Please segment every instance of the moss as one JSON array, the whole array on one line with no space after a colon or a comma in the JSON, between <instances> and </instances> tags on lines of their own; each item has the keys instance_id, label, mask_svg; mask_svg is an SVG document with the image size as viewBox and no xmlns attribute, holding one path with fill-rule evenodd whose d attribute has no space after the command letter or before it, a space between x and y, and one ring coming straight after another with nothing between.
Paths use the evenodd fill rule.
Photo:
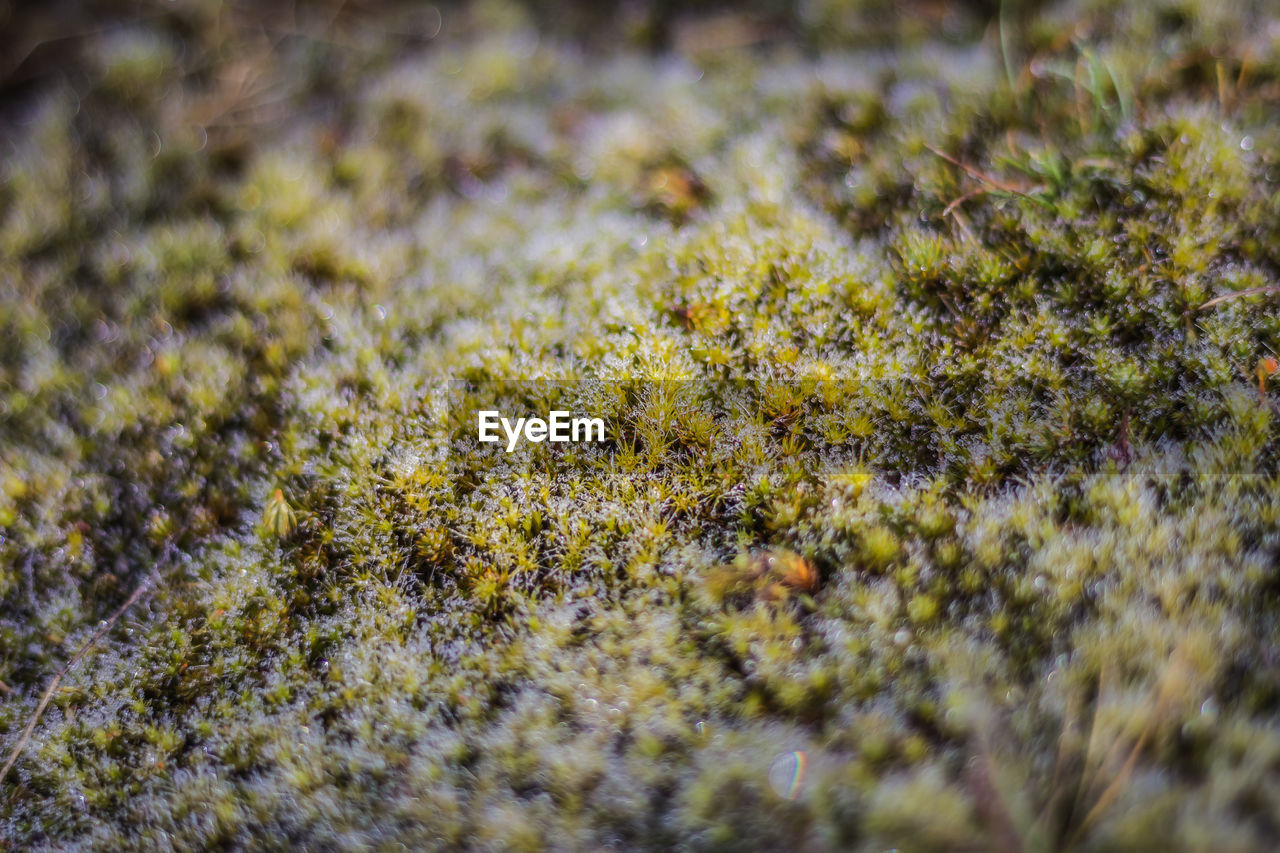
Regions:
<instances>
[{"instance_id":1,"label":"moss","mask_svg":"<svg viewBox=\"0 0 1280 853\"><path fill-rule=\"evenodd\" d=\"M0 236L0 730L12 750L51 677L146 577L160 581L65 677L2 786L0 835L23 847L261 846L635 849L1266 848L1275 834L1277 523L1274 288L1280 253L1274 16L1264 4L1066 2L1002 8L861 2L762 3L728 12L643 1L608 23L584 6L483 4L279 15L191 3L72 38L63 77L34 79L5 111ZM491 453L475 444L468 412L492 405L531 415L562 405L603 415L612 429L604 444Z\"/></svg>"}]
</instances>

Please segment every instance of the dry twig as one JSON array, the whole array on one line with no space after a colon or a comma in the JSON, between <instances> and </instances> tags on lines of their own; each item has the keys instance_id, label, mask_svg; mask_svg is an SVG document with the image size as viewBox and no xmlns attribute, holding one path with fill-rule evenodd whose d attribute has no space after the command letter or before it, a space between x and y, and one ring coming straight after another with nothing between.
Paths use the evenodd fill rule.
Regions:
<instances>
[{"instance_id":1,"label":"dry twig","mask_svg":"<svg viewBox=\"0 0 1280 853\"><path fill-rule=\"evenodd\" d=\"M1197 310L1203 310L1234 299L1246 296L1265 294L1275 294L1280 293L1280 286L1271 285L1249 288L1220 296L1203 303Z\"/></svg>"},{"instance_id":2,"label":"dry twig","mask_svg":"<svg viewBox=\"0 0 1280 853\"><path fill-rule=\"evenodd\" d=\"M157 576L152 573L129 597L93 634L52 678L25 729L12 750L0 773L0 784L4 781L30 739L43 713L60 682L76 663L104 636L111 630L119 619L146 593L153 588Z\"/></svg>"},{"instance_id":3,"label":"dry twig","mask_svg":"<svg viewBox=\"0 0 1280 853\"><path fill-rule=\"evenodd\" d=\"M963 162L941 150L931 145L925 144L926 148L937 156L961 169L971 176L1001 191L1021 196L1027 196L1027 190L1001 181L978 169Z\"/></svg>"}]
</instances>

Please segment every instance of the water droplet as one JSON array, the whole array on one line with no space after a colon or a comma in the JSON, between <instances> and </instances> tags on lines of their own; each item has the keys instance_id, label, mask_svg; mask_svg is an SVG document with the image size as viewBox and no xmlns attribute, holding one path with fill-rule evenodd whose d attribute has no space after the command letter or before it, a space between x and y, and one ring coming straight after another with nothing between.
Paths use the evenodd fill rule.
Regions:
<instances>
[{"instance_id":1,"label":"water droplet","mask_svg":"<svg viewBox=\"0 0 1280 853\"><path fill-rule=\"evenodd\" d=\"M802 751L793 751L780 756L775 760L770 768L768 778L771 787L779 796L789 800L795 800L801 791L804 781L807 764L807 755Z\"/></svg>"}]
</instances>

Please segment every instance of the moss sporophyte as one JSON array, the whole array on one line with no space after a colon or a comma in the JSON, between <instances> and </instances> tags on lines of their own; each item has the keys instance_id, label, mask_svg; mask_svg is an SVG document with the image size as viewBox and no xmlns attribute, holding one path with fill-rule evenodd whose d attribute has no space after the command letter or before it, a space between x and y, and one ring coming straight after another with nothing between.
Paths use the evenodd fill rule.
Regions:
<instances>
[{"instance_id":1,"label":"moss sporophyte","mask_svg":"<svg viewBox=\"0 0 1280 853\"><path fill-rule=\"evenodd\" d=\"M269 533L282 539L289 537L296 527L296 514L286 499L281 489L275 489L263 512L262 519L262 526Z\"/></svg>"}]
</instances>

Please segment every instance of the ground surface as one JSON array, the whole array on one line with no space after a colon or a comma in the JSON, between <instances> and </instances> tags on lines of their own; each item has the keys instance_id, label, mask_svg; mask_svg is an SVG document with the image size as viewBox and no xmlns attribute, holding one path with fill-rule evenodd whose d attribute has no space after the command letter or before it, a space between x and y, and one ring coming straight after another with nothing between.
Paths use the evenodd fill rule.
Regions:
<instances>
[{"instance_id":1,"label":"ground surface","mask_svg":"<svg viewBox=\"0 0 1280 853\"><path fill-rule=\"evenodd\" d=\"M18 756L0 786L0 838L12 847L245 846L621 849L1268 849L1280 831L1280 428L1269 376L1280 333L1280 74L1280 23L1265 3L896 4L829 0L673 16L665 3L636 3L615 14L543 6L242 8L185 1L62 8L38 17L8 5L0 137L0 746ZM494 459L442 424L450 394L494 395L537 409L557 379L631 380L613 401L627 434L599 451ZM728 379L745 379L754 403L719 423L714 405ZM102 628L38 715L52 677Z\"/></svg>"}]
</instances>

